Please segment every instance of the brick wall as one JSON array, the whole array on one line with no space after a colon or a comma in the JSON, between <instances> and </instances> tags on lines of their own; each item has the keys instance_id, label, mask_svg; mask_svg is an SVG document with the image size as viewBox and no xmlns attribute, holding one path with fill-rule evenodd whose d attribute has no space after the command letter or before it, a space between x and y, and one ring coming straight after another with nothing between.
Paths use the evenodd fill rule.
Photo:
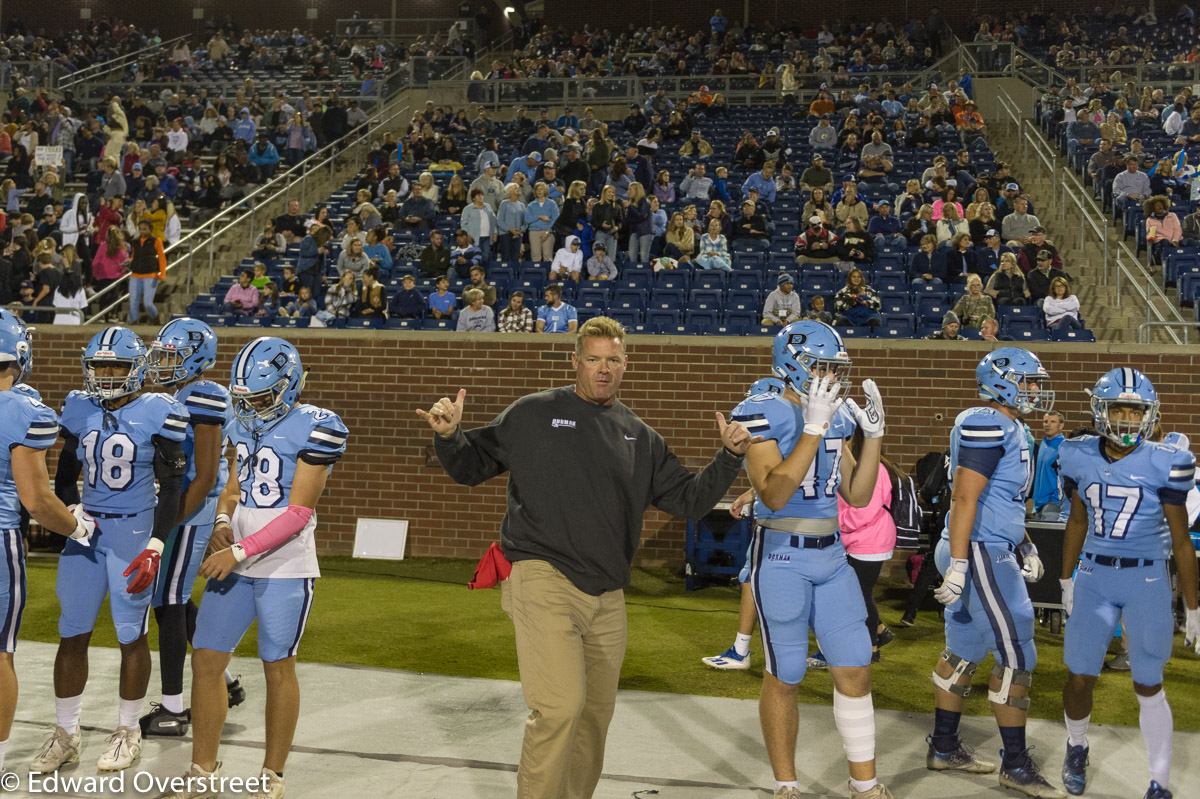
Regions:
<instances>
[{"instance_id":1,"label":"brick wall","mask_svg":"<svg viewBox=\"0 0 1200 799\"><path fill-rule=\"evenodd\" d=\"M466 387L466 426L484 425L510 402L529 392L572 382L566 338L525 335L498 337L445 334L351 336L304 330L292 335L310 372L303 399L341 414L351 432L348 454L335 469L320 508L319 546L326 553L349 554L357 517L410 519L409 555L474 557L496 537L504 506L504 479L469 490L453 484L439 467L424 465L431 434L413 411ZM769 373L770 339L639 337L629 340L630 365L621 394L623 401L658 430L690 469L700 468L719 446L713 413L728 413L752 381ZM850 342L856 383L870 376L878 381L889 413L885 453L906 468L931 449L944 449L954 416L976 396L973 369L985 350L975 343ZM1163 403L1165 429L1181 431L1200 442L1200 409L1193 400L1200 391L1200 349L1162 348L1153 351L1102 345L1047 345L1038 350L1054 378L1059 404L1072 428L1088 419L1082 389L1114 365L1142 367L1156 384ZM36 332L34 384L54 408L81 382L78 354L90 335L87 330L68 331L44 326ZM641 555L644 563L682 562L683 521L652 511L647 513ZM225 383L232 358L251 334L221 330L220 358L212 374Z\"/></svg>"}]
</instances>

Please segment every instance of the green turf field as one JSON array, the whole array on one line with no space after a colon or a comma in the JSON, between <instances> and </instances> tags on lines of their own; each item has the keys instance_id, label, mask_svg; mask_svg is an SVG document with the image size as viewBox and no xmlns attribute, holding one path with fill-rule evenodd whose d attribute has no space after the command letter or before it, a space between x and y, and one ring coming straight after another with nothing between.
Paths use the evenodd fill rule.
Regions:
<instances>
[{"instance_id":1,"label":"green turf field","mask_svg":"<svg viewBox=\"0 0 1200 799\"><path fill-rule=\"evenodd\" d=\"M300 656L303 661L353 664L443 674L514 680L518 677L511 625L500 608L500 591L469 591L464 587L475 566L474 561L422 559L394 562L325 558ZM626 596L629 607L629 641L621 688L753 699L758 696L762 671L761 647L755 639L753 667L749 673L716 672L703 666L698 659L724 651L732 642L736 626L738 595L736 588L716 587L688 593L681 578L664 569L636 570ZM882 650L882 662L872 668L876 707L907 711L931 712L933 694L928 675L943 646L941 625L934 612L922 613L915 628L898 627L906 586L884 584L877 593L884 622L891 624L897 639ZM25 640L55 642L58 607L54 592L55 559L33 557L28 561L29 598L20 637ZM1032 715L1061 721L1060 690L1067 674L1061 658L1062 637L1038 627L1039 662L1034 678ZM1194 701L1200 670L1200 657L1185 651L1178 635L1174 658L1167 666L1166 687L1178 729L1200 731L1200 702ZM1098 684L1093 722L1136 726L1138 710L1128 673L1106 672ZM811 671L800 688L800 701L832 703L831 680L826 672ZM988 713L985 685L991 662L979 671L967 712ZM93 643L115 647L115 636L105 607ZM255 656L253 627L236 654ZM152 646L157 633L151 624Z\"/></svg>"}]
</instances>

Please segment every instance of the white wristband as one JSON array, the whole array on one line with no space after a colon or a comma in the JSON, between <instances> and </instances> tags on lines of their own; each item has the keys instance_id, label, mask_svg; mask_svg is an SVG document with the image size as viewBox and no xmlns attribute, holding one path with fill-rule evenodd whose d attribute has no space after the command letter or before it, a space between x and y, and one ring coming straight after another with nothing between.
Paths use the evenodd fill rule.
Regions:
<instances>
[{"instance_id":1,"label":"white wristband","mask_svg":"<svg viewBox=\"0 0 1200 799\"><path fill-rule=\"evenodd\" d=\"M812 435L820 437L824 437L826 430L824 425L806 424L803 429L803 434L808 435Z\"/></svg>"},{"instance_id":2,"label":"white wristband","mask_svg":"<svg viewBox=\"0 0 1200 799\"><path fill-rule=\"evenodd\" d=\"M223 524L229 527L231 524L231 518L229 514L223 513L218 513L215 519L214 523L214 527Z\"/></svg>"},{"instance_id":3,"label":"white wristband","mask_svg":"<svg viewBox=\"0 0 1200 799\"><path fill-rule=\"evenodd\" d=\"M969 563L968 559L961 559L951 558L949 572L956 572L965 573L968 571Z\"/></svg>"},{"instance_id":4,"label":"white wristband","mask_svg":"<svg viewBox=\"0 0 1200 799\"><path fill-rule=\"evenodd\" d=\"M230 548L236 562L241 563L248 557L243 546L239 543L234 543Z\"/></svg>"},{"instance_id":5,"label":"white wristband","mask_svg":"<svg viewBox=\"0 0 1200 799\"><path fill-rule=\"evenodd\" d=\"M164 542L161 540L156 538L152 538L147 544L146 548L154 551L160 557L164 549Z\"/></svg>"}]
</instances>

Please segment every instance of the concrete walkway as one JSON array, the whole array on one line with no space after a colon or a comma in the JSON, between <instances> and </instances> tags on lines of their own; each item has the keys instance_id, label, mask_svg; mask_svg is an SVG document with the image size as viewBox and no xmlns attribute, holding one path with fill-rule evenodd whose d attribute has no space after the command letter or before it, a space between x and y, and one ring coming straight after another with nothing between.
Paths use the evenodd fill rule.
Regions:
<instances>
[{"instance_id":1,"label":"concrete walkway","mask_svg":"<svg viewBox=\"0 0 1200 799\"><path fill-rule=\"evenodd\" d=\"M331 665L300 664L303 710L287 772L289 799L383 799L502 799L515 796L516 770L525 707L518 683ZM726 799L770 796L773 783L764 752L754 701L629 691L621 694L609 736L605 774L595 795L599 799L657 796L661 799ZM930 773L924 767L925 738L932 726L929 715L878 712L879 772L898 799L1018 796L999 788L994 775L971 777ZM5 765L23 780L12 796L127 797L158 795L134 790L134 773L127 773L125 792L79 790L29 792L27 766L53 717L53 645L22 642L16 657L22 692ZM1092 799L1139 799L1149 782L1140 732L1134 728L1094 726L1091 733L1093 780L1086 795ZM845 763L829 707L802 705L798 767L805 798L847 797ZM229 713L221 755L225 776L254 777L261 765L265 697L260 663L237 658L232 667L248 690L247 702ZM94 649L83 710L84 740L81 764L64 769L61 776L79 779L98 776L93 765L117 719L117 649ZM165 778L181 775L189 763L190 739L148 739L137 770ZM1180 798L1200 783L1200 734L1176 733L1173 783ZM1029 735L1049 778L1057 784L1066 734L1061 724L1034 720ZM964 736L990 758L1000 746L994 723L983 717L964 718Z\"/></svg>"}]
</instances>

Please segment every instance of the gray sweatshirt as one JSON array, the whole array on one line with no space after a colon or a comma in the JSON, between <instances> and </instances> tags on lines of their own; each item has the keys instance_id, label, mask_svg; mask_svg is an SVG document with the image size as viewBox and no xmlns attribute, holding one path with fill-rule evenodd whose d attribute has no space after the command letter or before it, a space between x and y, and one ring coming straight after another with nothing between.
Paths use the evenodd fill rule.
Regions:
<instances>
[{"instance_id":1,"label":"gray sweatshirt","mask_svg":"<svg viewBox=\"0 0 1200 799\"><path fill-rule=\"evenodd\" d=\"M644 511L651 505L674 515L697 518L709 512L724 495L742 468L743 460L722 448L705 468L694 476L680 463L661 436L619 401L602 407L577 396L573 385L524 396L512 404L487 426L464 432L460 429L449 440L435 435L435 450L447 474L459 484L473 486L508 471L507 510L500 528L501 548L510 561L533 559L550 562L582 591L594 596L625 587L630 582L630 566L639 544Z\"/></svg>"}]
</instances>

